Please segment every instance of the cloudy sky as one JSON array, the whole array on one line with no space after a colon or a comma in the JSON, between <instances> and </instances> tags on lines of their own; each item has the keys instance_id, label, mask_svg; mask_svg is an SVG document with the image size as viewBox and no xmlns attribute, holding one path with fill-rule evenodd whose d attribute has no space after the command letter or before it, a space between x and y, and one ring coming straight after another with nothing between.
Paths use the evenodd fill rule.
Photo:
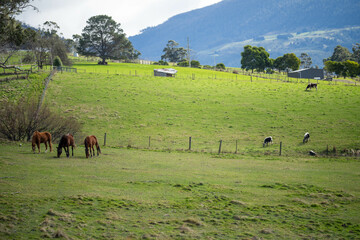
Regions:
<instances>
[{"instance_id":1,"label":"cloudy sky","mask_svg":"<svg viewBox=\"0 0 360 240\"><path fill-rule=\"evenodd\" d=\"M16 18L32 26L37 27L47 21L55 21L60 27L60 32L67 38L71 38L73 34L81 34L82 30L85 26L88 19L93 16L103 14L110 16L117 22L121 24L121 28L123 29L127 36L132 36L138 34L143 29L150 26L155 26L162 23L174 15L210 5L222 1L220 0L99 0L35 0L31 3L39 9L39 13L29 8Z\"/></svg>"}]
</instances>

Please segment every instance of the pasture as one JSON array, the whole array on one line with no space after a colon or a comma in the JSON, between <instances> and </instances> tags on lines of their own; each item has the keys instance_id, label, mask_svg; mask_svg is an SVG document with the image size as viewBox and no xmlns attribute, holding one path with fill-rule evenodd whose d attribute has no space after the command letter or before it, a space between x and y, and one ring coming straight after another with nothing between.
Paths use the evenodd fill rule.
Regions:
<instances>
[{"instance_id":1,"label":"pasture","mask_svg":"<svg viewBox=\"0 0 360 240\"><path fill-rule=\"evenodd\" d=\"M354 239L360 236L360 220L358 212L360 197L359 180L360 166L358 160L353 158L329 159L323 158L257 157L243 156L233 159L228 159L205 153L175 153L109 148L103 148L101 156L86 159L83 146L78 147L73 158L56 158L54 153L32 154L30 144L26 143L21 147L17 144L7 143L0 146L1 189L0 198L0 239L13 239L63 238L70 239L241 239L261 238L270 239Z\"/></svg>"},{"instance_id":2,"label":"pasture","mask_svg":"<svg viewBox=\"0 0 360 240\"><path fill-rule=\"evenodd\" d=\"M223 141L222 151L228 153L236 152L236 141L238 141L238 152L245 154L278 154L280 141L283 143L283 153L290 155L305 155L311 149L319 153L335 146L339 151L345 149L358 149L360 144L360 88L355 86L337 85L329 85L325 82L320 82L318 90L305 91L306 83L288 83L266 80L249 82L249 76L238 75L236 80L234 74L224 73L223 78L198 78L194 80L190 77L163 78L146 75L132 76L120 74L92 73L63 73L55 76L48 89L45 100L54 110L74 116L84 123L85 134L95 134L103 143L104 133L107 133L107 145L117 147L148 148L150 143L150 149L189 150L189 137L192 137L191 151L202 152L218 152L220 139ZM262 140L268 136L273 136L274 144L266 148L262 148ZM302 144L304 132L309 132L311 136L308 144ZM151 73L154 66L140 66ZM215 72L195 69L194 72L202 71L207 74ZM103 65L98 69L107 69Z\"/></svg>"},{"instance_id":3,"label":"pasture","mask_svg":"<svg viewBox=\"0 0 360 240\"><path fill-rule=\"evenodd\" d=\"M360 237L360 218L358 212L360 205L360 158L347 156L343 149L360 149L360 88L355 86L336 85L320 82L317 90L305 91L306 83L286 83L265 79L252 79L247 76L193 69L177 68L180 72L176 78L152 77L152 69L159 67L128 64L110 64L109 66L77 65L78 73L57 73L48 86L44 102L53 110L69 116L75 116L83 125L83 133L74 137L78 145L72 158L56 158L57 139L52 153L44 153L44 144L40 154L32 154L31 143L0 142L0 239L13 239L64 238L69 239L355 239ZM3 98L14 99L22 95L41 96L41 76L32 76L34 80L3 83L1 91ZM103 153L98 157L86 158L83 144L85 135L97 135ZM273 136L274 143L264 148L262 142L266 136ZM304 132L310 132L309 143L303 144ZM314 150L320 156L314 157L308 155L309 150ZM283 145L282 157L278 155L280 141ZM218 154L219 140L222 140L222 153ZM192 137L192 146L189 152L189 137ZM107 132L106 147L102 146ZM96 66L96 72L89 71ZM238 148L234 154L237 140ZM330 153L325 152L328 145Z\"/></svg>"}]
</instances>

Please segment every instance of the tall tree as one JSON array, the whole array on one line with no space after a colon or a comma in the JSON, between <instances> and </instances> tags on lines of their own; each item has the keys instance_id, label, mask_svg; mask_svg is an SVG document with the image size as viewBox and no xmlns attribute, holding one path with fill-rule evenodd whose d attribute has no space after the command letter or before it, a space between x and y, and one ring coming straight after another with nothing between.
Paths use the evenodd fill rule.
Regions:
<instances>
[{"instance_id":1,"label":"tall tree","mask_svg":"<svg viewBox=\"0 0 360 240\"><path fill-rule=\"evenodd\" d=\"M358 63L360 64L360 43L355 43L357 44L353 45L352 50L353 50L352 59Z\"/></svg>"},{"instance_id":2,"label":"tall tree","mask_svg":"<svg viewBox=\"0 0 360 240\"><path fill-rule=\"evenodd\" d=\"M36 59L38 67L42 68L44 64L48 64L52 65L53 61L57 55L61 60L64 65L72 65L67 55L67 49L64 40L58 35L59 27L55 22L46 21L41 28L39 28L36 34L36 39L32 45L32 49Z\"/></svg>"},{"instance_id":3,"label":"tall tree","mask_svg":"<svg viewBox=\"0 0 360 240\"><path fill-rule=\"evenodd\" d=\"M286 53L288 54L284 54L283 58L284 58L285 67L294 71L299 69L300 65L300 59L293 53Z\"/></svg>"},{"instance_id":4,"label":"tall tree","mask_svg":"<svg viewBox=\"0 0 360 240\"><path fill-rule=\"evenodd\" d=\"M127 39L125 34L121 28L119 23L116 23L110 16L104 15L98 15L92 17L88 19L87 24L83 30L80 38L79 39L79 44L77 48L78 52L86 56L94 56L102 58L102 64L105 64L106 59L133 59L138 57L141 53L134 49L131 42Z\"/></svg>"},{"instance_id":5,"label":"tall tree","mask_svg":"<svg viewBox=\"0 0 360 240\"><path fill-rule=\"evenodd\" d=\"M301 53L300 58L300 66L303 68L310 68L310 67L312 64L312 60L310 56L306 53Z\"/></svg>"},{"instance_id":6,"label":"tall tree","mask_svg":"<svg viewBox=\"0 0 360 240\"><path fill-rule=\"evenodd\" d=\"M286 68L284 60L284 58L285 57L281 56L277 58L276 58L273 63L273 68L277 69L280 72L285 70Z\"/></svg>"},{"instance_id":7,"label":"tall tree","mask_svg":"<svg viewBox=\"0 0 360 240\"><path fill-rule=\"evenodd\" d=\"M323 62L330 61L343 62L347 60L351 60L352 56L348 49L345 47L339 45L334 48L334 51L331 57L328 58L323 60Z\"/></svg>"},{"instance_id":8,"label":"tall tree","mask_svg":"<svg viewBox=\"0 0 360 240\"><path fill-rule=\"evenodd\" d=\"M178 45L180 44L173 40L169 40L166 46L163 50L164 54L161 56L161 60L167 60L171 62L179 62L183 60L184 60L185 57L187 52L186 51L183 47L178 47Z\"/></svg>"},{"instance_id":9,"label":"tall tree","mask_svg":"<svg viewBox=\"0 0 360 240\"><path fill-rule=\"evenodd\" d=\"M248 70L251 69L253 73L254 68L260 71L264 71L265 68L270 66L269 52L266 52L265 48L247 45L245 47L244 45L244 50L241 54L242 57L241 62L241 67Z\"/></svg>"},{"instance_id":10,"label":"tall tree","mask_svg":"<svg viewBox=\"0 0 360 240\"><path fill-rule=\"evenodd\" d=\"M11 0L13 1L5 0L0 0L0 53L1 53L6 55L5 61L1 62L0 65L5 65L10 57L26 42L32 39L35 33L29 29L22 28L21 23L15 20L15 15L20 14L25 8L32 7L36 10L38 10L29 3L33 0Z\"/></svg>"}]
</instances>

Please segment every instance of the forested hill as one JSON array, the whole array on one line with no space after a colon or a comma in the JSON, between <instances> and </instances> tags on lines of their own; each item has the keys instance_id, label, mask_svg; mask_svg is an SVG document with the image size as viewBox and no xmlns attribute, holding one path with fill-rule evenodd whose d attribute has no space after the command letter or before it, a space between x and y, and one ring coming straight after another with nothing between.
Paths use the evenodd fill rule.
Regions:
<instances>
[{"instance_id":1,"label":"forested hill","mask_svg":"<svg viewBox=\"0 0 360 240\"><path fill-rule=\"evenodd\" d=\"M143 30L141 34L134 36L130 38L135 48L141 52L144 59L159 60L163 50L168 40L176 40L182 47L186 47L187 36L190 40L190 47L193 51L193 55L196 60L200 60L201 64L212 64L216 62L223 62L227 65L240 66L240 54L245 44L264 46L269 53L271 58L275 58L286 53L293 52L298 55L302 52L306 52L312 57L315 64L322 64L322 59L330 56L335 46L340 45L347 47L351 50L352 45L360 40L360 0L354 0L223 0L222 2L200 9L177 15L160 25Z\"/></svg>"}]
</instances>

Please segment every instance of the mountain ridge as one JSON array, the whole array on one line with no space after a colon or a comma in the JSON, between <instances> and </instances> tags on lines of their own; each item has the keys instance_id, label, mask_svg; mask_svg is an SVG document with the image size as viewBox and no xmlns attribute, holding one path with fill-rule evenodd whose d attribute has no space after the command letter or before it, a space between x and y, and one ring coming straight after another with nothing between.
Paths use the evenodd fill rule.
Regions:
<instances>
[{"instance_id":1,"label":"mountain ridge","mask_svg":"<svg viewBox=\"0 0 360 240\"><path fill-rule=\"evenodd\" d=\"M190 40L190 47L193 51L192 55L203 64L213 65L215 56L217 61L236 67L240 65L240 54L242 50L234 49L231 56L220 51L220 46L236 42L248 41L249 45L261 44L261 41L255 41L270 35L277 35L277 40L273 43L276 47L269 52L272 59L289 52L293 52L300 55L299 51L308 50L312 52L321 51L314 56L315 64L322 65L322 59L330 56L335 45L341 45L349 48L360 39L360 29L352 29L351 33L347 32L342 32L336 35L323 35L321 39L327 47L319 49L319 38L313 39L292 39L290 33L309 33L322 30L341 29L360 26L360 1L354 0L331 1L325 0L283 0L279 1L273 0L254 0L249 2L245 0L223 0L223 1L203 8L194 10L171 17L165 22L157 26L146 29L140 34L129 38L133 44L142 54L142 58L152 60L159 60L163 53L162 51L168 40L174 40L185 48L188 36ZM312 47L312 41L317 42ZM210 54L209 49L215 50Z\"/></svg>"}]
</instances>

